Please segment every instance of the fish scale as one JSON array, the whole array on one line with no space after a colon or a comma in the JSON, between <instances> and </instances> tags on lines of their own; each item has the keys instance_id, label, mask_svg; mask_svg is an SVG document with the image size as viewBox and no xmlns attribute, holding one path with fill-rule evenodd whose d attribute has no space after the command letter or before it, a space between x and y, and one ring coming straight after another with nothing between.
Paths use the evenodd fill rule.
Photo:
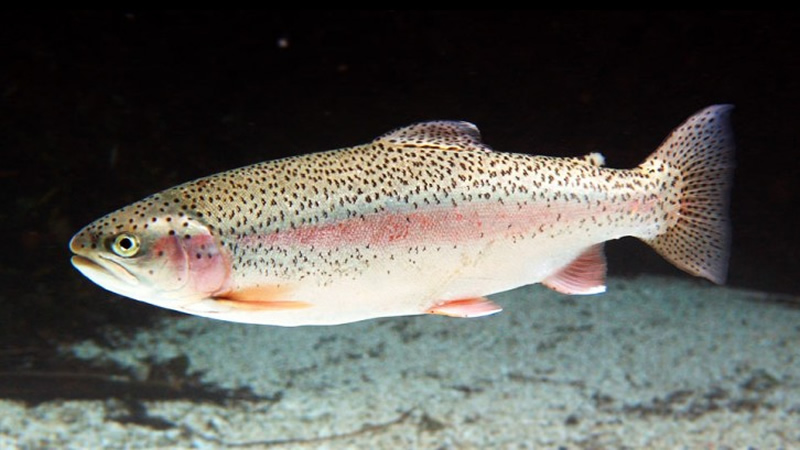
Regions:
<instances>
[{"instance_id":1,"label":"fish scale","mask_svg":"<svg viewBox=\"0 0 800 450\"><path fill-rule=\"evenodd\" d=\"M594 154L581 158L560 158L496 152L481 142L478 128L466 122L437 121L411 125L386 134L365 145L269 161L205 177L171 188L107 215L79 231L70 242L74 265L86 276L112 292L179 311L231 321L280 325L336 324L376 317L431 313L473 318L502 309L484 296L537 281L566 294L590 294L604 291L605 262L601 243L624 236L635 236L645 241L678 267L716 282L724 282L729 244L727 209L733 146L728 119L730 107L723 105L706 108L677 128L655 153L637 168L625 170L602 167L602 156Z\"/></svg>"}]
</instances>

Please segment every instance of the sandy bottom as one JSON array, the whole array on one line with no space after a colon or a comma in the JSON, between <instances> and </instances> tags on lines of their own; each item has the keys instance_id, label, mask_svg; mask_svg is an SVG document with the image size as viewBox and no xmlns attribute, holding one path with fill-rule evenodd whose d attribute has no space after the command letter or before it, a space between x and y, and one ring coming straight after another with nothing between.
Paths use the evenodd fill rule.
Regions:
<instances>
[{"instance_id":1,"label":"sandy bottom","mask_svg":"<svg viewBox=\"0 0 800 450\"><path fill-rule=\"evenodd\" d=\"M35 405L0 399L0 447L67 448L437 448L644 448L800 448L800 308L762 294L717 287L696 280L643 277L635 280L610 280L608 294L569 298L536 285L492 297L506 309L495 316L468 320L439 317L419 317L384 319L334 327L283 328L234 324L199 318L165 320L156 328L130 336L109 336L115 343L112 350L89 341L62 350L87 361L113 363L146 377L154 362L179 359L188 363L187 371L205 384L232 390L249 388L253 396L216 402L193 398L135 401L136 391L130 393L144 421L118 420L130 414L131 399L49 401Z\"/></svg>"}]
</instances>

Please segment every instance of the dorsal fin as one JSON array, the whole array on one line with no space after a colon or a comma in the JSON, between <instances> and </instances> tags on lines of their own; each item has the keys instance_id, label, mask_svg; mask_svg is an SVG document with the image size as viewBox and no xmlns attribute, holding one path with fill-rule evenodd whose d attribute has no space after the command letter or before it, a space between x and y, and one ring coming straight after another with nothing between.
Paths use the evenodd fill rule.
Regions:
<instances>
[{"instance_id":1,"label":"dorsal fin","mask_svg":"<svg viewBox=\"0 0 800 450\"><path fill-rule=\"evenodd\" d=\"M463 121L431 121L416 124L396 129L375 139L371 145L398 148L429 148L458 151L469 150L491 151L490 147L486 146L481 140L480 132L474 124Z\"/></svg>"}]
</instances>

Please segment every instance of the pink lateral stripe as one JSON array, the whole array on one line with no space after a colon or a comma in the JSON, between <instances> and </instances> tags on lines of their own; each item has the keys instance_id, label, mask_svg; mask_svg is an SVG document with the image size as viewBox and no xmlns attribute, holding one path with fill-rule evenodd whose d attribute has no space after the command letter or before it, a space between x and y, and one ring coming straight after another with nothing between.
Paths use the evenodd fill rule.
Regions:
<instances>
[{"instance_id":1,"label":"pink lateral stripe","mask_svg":"<svg viewBox=\"0 0 800 450\"><path fill-rule=\"evenodd\" d=\"M321 248L368 244L376 247L400 244L407 245L449 245L476 240L486 236L511 235L527 231L534 227L553 224L562 217L586 216L588 212L585 205L578 204L547 208L540 205L509 206L485 203L466 207L451 207L408 212L385 212L323 225L309 225L261 236L246 236L240 241L245 245L278 245L282 246L311 245Z\"/></svg>"},{"instance_id":2,"label":"pink lateral stripe","mask_svg":"<svg viewBox=\"0 0 800 450\"><path fill-rule=\"evenodd\" d=\"M320 247L333 247L350 244L368 244L376 246L390 245L401 242L414 243L453 243L479 236L481 231L485 231L484 218L490 211L482 212L476 208L466 213L461 209L441 209L437 211L401 213L397 212L373 214L362 218L353 218L334 223L321 225L309 225L290 230L284 230L264 236L248 236L243 239L244 243L262 242L266 245L312 245Z\"/></svg>"}]
</instances>

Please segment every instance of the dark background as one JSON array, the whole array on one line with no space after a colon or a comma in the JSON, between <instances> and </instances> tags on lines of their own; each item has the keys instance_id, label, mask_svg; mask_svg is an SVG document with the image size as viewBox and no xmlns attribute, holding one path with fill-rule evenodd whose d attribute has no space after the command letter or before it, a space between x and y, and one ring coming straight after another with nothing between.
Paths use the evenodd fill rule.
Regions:
<instances>
[{"instance_id":1,"label":"dark background","mask_svg":"<svg viewBox=\"0 0 800 450\"><path fill-rule=\"evenodd\" d=\"M732 210L735 237L728 284L736 287L796 295L800 292L797 233L799 89L798 14L793 12L612 12L126 12L4 12L0 17L0 183L2 246L0 264L0 329L8 347L56 341L92 333L101 324L144 323L154 316L172 313L112 295L92 284L70 266L67 242L74 231L103 214L159 190L190 179L266 159L363 143L395 127L430 119L461 119L479 124L486 142L497 150L563 156L602 151L610 167L633 167L654 150L669 131L697 110L714 103L733 103L737 147L737 167ZM655 273L689 279L636 240L626 239L608 244L610 276L630 276Z\"/></svg>"}]
</instances>

